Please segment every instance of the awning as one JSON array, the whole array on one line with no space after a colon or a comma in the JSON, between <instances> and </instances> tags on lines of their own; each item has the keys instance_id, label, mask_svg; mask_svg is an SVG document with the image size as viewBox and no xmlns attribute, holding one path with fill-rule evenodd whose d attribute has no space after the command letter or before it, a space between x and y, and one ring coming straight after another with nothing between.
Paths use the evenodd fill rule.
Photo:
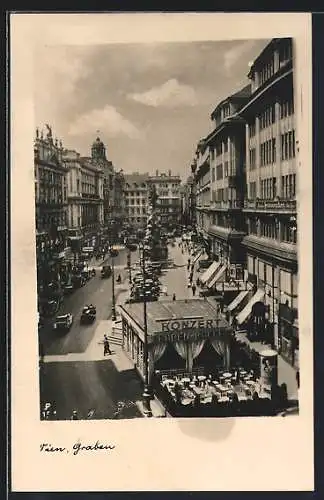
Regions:
<instances>
[{"instance_id":1,"label":"awning","mask_svg":"<svg viewBox=\"0 0 324 500\"><path fill-rule=\"evenodd\" d=\"M205 284L210 278L217 269L219 266L219 262L214 261L202 275L200 278L200 282L203 284Z\"/></svg>"},{"instance_id":2,"label":"awning","mask_svg":"<svg viewBox=\"0 0 324 500\"><path fill-rule=\"evenodd\" d=\"M239 325L243 323L248 317L251 314L253 305L259 301L263 298L265 294L264 290L258 289L256 293L253 296L245 307L237 316L237 322Z\"/></svg>"},{"instance_id":3,"label":"awning","mask_svg":"<svg viewBox=\"0 0 324 500\"><path fill-rule=\"evenodd\" d=\"M247 295L250 292L247 290L245 291L241 291L235 298L227 307L228 311L233 312L239 305Z\"/></svg>"},{"instance_id":4,"label":"awning","mask_svg":"<svg viewBox=\"0 0 324 500\"><path fill-rule=\"evenodd\" d=\"M199 252L195 258L194 257L193 263L196 263L201 256L203 255L204 251L199 251Z\"/></svg>"},{"instance_id":5,"label":"awning","mask_svg":"<svg viewBox=\"0 0 324 500\"><path fill-rule=\"evenodd\" d=\"M226 271L227 266L226 265L222 265L220 269L219 267L217 270L210 279L208 283L207 284L208 288L212 288L224 275Z\"/></svg>"}]
</instances>

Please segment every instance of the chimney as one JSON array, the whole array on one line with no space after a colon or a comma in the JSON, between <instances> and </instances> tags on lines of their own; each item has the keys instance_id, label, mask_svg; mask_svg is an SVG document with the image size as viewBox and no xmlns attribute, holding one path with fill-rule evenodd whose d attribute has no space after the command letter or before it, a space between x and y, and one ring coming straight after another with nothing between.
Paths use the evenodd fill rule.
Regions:
<instances>
[{"instance_id":1,"label":"chimney","mask_svg":"<svg viewBox=\"0 0 324 500\"><path fill-rule=\"evenodd\" d=\"M171 175L171 170L168 171L169 175L170 177Z\"/></svg>"},{"instance_id":2,"label":"chimney","mask_svg":"<svg viewBox=\"0 0 324 500\"><path fill-rule=\"evenodd\" d=\"M159 170L156 170L156 175L158 178L159 172Z\"/></svg>"}]
</instances>

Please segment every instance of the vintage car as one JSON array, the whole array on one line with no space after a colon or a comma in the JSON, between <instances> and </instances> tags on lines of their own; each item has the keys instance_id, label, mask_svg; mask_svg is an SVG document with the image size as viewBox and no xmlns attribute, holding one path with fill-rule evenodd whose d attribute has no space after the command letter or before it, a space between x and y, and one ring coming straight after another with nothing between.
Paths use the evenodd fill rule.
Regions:
<instances>
[{"instance_id":1,"label":"vintage car","mask_svg":"<svg viewBox=\"0 0 324 500\"><path fill-rule=\"evenodd\" d=\"M110 265L106 265L102 267L101 272L101 278L109 278L112 274L112 269Z\"/></svg>"},{"instance_id":2,"label":"vintage car","mask_svg":"<svg viewBox=\"0 0 324 500\"><path fill-rule=\"evenodd\" d=\"M57 316L53 325L54 330L67 331L71 328L73 321L73 316L71 313L68 313Z\"/></svg>"},{"instance_id":3,"label":"vintage car","mask_svg":"<svg viewBox=\"0 0 324 500\"><path fill-rule=\"evenodd\" d=\"M87 305L83 308L81 316L80 321L82 324L87 324L92 323L95 321L96 317L96 307L91 304L92 305Z\"/></svg>"}]
</instances>

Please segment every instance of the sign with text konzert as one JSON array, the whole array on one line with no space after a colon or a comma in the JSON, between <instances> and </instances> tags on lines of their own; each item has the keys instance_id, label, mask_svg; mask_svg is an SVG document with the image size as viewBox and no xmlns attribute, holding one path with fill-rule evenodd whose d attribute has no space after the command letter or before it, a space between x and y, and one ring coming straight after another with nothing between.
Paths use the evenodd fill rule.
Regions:
<instances>
[{"instance_id":1,"label":"sign with text konzert","mask_svg":"<svg viewBox=\"0 0 324 500\"><path fill-rule=\"evenodd\" d=\"M205 338L215 336L225 332L224 328L220 328L220 323L218 319L213 319L209 318L207 319L199 317L195 318L190 318L155 319L156 323L159 325L159 329L154 333L153 340L154 342L184 340Z\"/></svg>"}]
</instances>

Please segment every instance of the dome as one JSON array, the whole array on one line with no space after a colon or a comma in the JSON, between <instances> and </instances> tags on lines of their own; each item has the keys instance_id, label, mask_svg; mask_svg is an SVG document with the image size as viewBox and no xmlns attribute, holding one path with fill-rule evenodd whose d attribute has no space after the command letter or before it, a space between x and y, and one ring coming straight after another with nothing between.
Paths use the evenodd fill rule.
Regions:
<instances>
[{"instance_id":1,"label":"dome","mask_svg":"<svg viewBox=\"0 0 324 500\"><path fill-rule=\"evenodd\" d=\"M106 159L106 149L104 144L98 136L92 145L91 150L91 154L92 158L97 159Z\"/></svg>"}]
</instances>

